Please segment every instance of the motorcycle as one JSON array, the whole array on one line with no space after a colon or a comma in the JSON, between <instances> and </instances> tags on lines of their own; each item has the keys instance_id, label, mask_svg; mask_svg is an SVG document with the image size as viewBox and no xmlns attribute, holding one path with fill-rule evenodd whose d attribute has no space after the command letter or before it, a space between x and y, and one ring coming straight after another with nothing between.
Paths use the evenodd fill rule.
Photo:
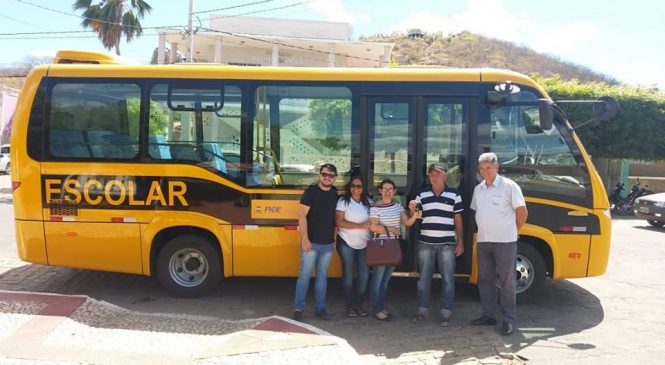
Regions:
<instances>
[{"instance_id":1,"label":"motorcycle","mask_svg":"<svg viewBox=\"0 0 665 365\"><path fill-rule=\"evenodd\" d=\"M642 196L653 194L654 192L648 189L648 185L646 184L642 187L640 182L638 180L631 188L630 193L624 198L620 195L624 188L624 183L617 183L612 193L609 198L612 212L622 215L628 215L633 213L633 206L636 199Z\"/></svg>"}]
</instances>

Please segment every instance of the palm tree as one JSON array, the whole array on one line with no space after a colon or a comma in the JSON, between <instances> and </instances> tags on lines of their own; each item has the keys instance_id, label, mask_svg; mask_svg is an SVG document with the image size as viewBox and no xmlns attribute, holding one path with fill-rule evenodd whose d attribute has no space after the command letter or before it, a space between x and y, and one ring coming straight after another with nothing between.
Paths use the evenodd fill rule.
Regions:
<instances>
[{"instance_id":1,"label":"palm tree","mask_svg":"<svg viewBox=\"0 0 665 365\"><path fill-rule=\"evenodd\" d=\"M82 16L83 20L81 24L85 29L89 28L98 33L98 37L107 50L115 49L117 55L120 55L120 41L123 34L126 36L127 43L135 37L141 36L143 32L139 19L142 19L146 13L149 13L152 9L148 3L142 0L95 0L99 3L93 5L91 0L76 0L73 5L74 11L83 10Z\"/></svg>"}]
</instances>

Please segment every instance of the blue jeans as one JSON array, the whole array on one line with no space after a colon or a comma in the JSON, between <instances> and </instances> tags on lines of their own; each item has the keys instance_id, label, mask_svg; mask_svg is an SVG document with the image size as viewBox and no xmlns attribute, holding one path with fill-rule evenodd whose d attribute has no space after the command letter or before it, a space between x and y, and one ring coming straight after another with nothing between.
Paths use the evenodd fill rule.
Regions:
<instances>
[{"instance_id":1,"label":"blue jeans","mask_svg":"<svg viewBox=\"0 0 665 365\"><path fill-rule=\"evenodd\" d=\"M322 244L312 243L312 249L306 252L301 249L301 263L300 270L296 284L296 288L294 306L295 310L303 310L305 306L305 301L312 272L316 266L315 291L315 311L326 309L326 301L327 279L329 266L332 256L332 243L328 244Z\"/></svg>"},{"instance_id":2,"label":"blue jeans","mask_svg":"<svg viewBox=\"0 0 665 365\"><path fill-rule=\"evenodd\" d=\"M435 245L418 242L418 253L420 269L420 277L418 281L417 287L419 307L418 310L419 314L427 315L428 311L432 280L435 264L437 264L442 277L442 285L440 303L440 314L444 317L451 317L455 292L455 281L454 277L455 269L455 244Z\"/></svg>"},{"instance_id":3,"label":"blue jeans","mask_svg":"<svg viewBox=\"0 0 665 365\"><path fill-rule=\"evenodd\" d=\"M341 259L343 276L342 277L342 283L347 309L356 309L360 308L367 288L368 274L368 267L366 263L366 249L354 249L347 244L342 237L337 235L337 251ZM354 268L357 274L354 289Z\"/></svg>"},{"instance_id":4,"label":"blue jeans","mask_svg":"<svg viewBox=\"0 0 665 365\"><path fill-rule=\"evenodd\" d=\"M370 282L370 297L372 304L372 313L375 314L384 310L385 301L387 293L388 284L392 274L395 269L395 266L373 266Z\"/></svg>"}]
</instances>

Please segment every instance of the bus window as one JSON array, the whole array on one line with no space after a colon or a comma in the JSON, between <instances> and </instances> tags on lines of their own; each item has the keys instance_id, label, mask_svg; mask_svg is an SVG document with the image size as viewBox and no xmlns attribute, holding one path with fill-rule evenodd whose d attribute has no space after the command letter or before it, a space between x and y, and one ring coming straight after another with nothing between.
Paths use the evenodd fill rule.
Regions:
<instances>
[{"instance_id":1,"label":"bus window","mask_svg":"<svg viewBox=\"0 0 665 365\"><path fill-rule=\"evenodd\" d=\"M119 159L123 160L135 158L138 152L140 89L136 84L108 83L63 83L55 84L52 90L51 104L49 120L47 149L52 159L85 159L96 160Z\"/></svg>"},{"instance_id":2,"label":"bus window","mask_svg":"<svg viewBox=\"0 0 665 365\"><path fill-rule=\"evenodd\" d=\"M351 169L351 91L344 87L304 86L261 86L256 89L256 112L253 125L253 139L252 164L247 182L248 186L270 186L274 185L305 186L317 181L319 167L325 163L331 163L337 166L339 174L343 175ZM344 179L340 177L337 181L338 185L344 184Z\"/></svg>"},{"instance_id":3,"label":"bus window","mask_svg":"<svg viewBox=\"0 0 665 365\"><path fill-rule=\"evenodd\" d=\"M240 166L241 91L239 87L212 82L197 82L193 81L176 85L162 84L155 85L151 90L150 97L149 141L148 152L150 157L157 160L176 160L182 163L193 163L237 180L241 179L243 175Z\"/></svg>"},{"instance_id":4,"label":"bus window","mask_svg":"<svg viewBox=\"0 0 665 365\"><path fill-rule=\"evenodd\" d=\"M590 181L587 170L580 153L572 140L565 140L571 137L562 121L556 121L550 130L542 130L539 125L538 106L522 105L492 107L490 115L491 141L491 150L497 154L503 173L520 184L525 194L535 196L562 199L571 203L579 204L585 201L591 203ZM527 93L521 99L528 98L535 99L534 94Z\"/></svg>"},{"instance_id":5,"label":"bus window","mask_svg":"<svg viewBox=\"0 0 665 365\"><path fill-rule=\"evenodd\" d=\"M423 175L427 176L424 168L435 162L444 162L448 169L446 180L446 186L461 189L466 149L466 138L467 118L465 106L462 102L431 100L427 101L424 150L426 163L423 167Z\"/></svg>"},{"instance_id":6,"label":"bus window","mask_svg":"<svg viewBox=\"0 0 665 365\"><path fill-rule=\"evenodd\" d=\"M373 171L371 185L376 188L383 179L389 178L393 180L398 188L404 189L408 184L407 179L409 160L410 137L412 136L413 122L409 120L410 112L410 104L398 102L379 102L374 103L374 118L373 122L374 128L373 148L372 152L373 158Z\"/></svg>"}]
</instances>

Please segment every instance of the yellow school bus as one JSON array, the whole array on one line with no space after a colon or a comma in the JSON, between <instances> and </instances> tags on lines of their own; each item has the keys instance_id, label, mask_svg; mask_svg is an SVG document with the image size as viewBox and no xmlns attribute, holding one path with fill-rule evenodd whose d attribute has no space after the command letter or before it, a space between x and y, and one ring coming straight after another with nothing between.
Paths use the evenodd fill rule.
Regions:
<instances>
[{"instance_id":1,"label":"yellow school bus","mask_svg":"<svg viewBox=\"0 0 665 365\"><path fill-rule=\"evenodd\" d=\"M519 253L516 265L519 298L533 297L547 276L556 279L603 275L608 261L611 225L607 195L592 162L567 120L542 89L525 75L496 69L399 68L380 69L239 67L215 65L124 65L110 57L92 52L62 51L52 64L35 67L26 79L15 114L11 142L11 166L18 252L23 260L38 264L156 276L167 291L177 296L201 296L217 286L223 276L296 276L299 268L298 201L305 187L316 182L320 165L333 162L339 170L338 186L357 174L375 187L385 177L396 181L399 201L405 205L426 182L426 165L439 160L449 166L446 185L459 189L464 200L465 252L457 261L457 276L476 282L473 212L468 208L474 186L479 182L476 163L478 154L491 150L500 157L501 173L521 184L529 210L529 220L520 231ZM405 261L395 275L417 276L414 248L418 227L403 231ZM337 257L330 268L332 277L341 274Z\"/></svg>"}]
</instances>

